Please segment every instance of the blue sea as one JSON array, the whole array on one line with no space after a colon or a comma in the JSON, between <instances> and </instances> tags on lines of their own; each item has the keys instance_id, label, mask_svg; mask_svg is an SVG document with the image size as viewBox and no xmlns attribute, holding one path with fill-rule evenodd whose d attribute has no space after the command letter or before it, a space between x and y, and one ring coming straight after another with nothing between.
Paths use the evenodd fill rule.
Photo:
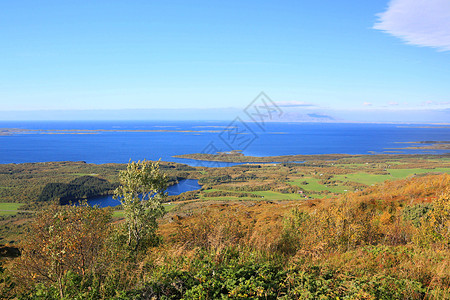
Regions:
<instances>
[{"instance_id":1,"label":"blue sea","mask_svg":"<svg viewBox=\"0 0 450 300\"><path fill-rule=\"evenodd\" d=\"M359 154L399 153L403 154L420 153L445 153L449 151L393 149L414 146L405 142L430 141L450 141L450 126L375 124L264 123L244 122L239 119L232 122L182 121L93 121L9 122L0 122L0 128L15 128L25 130L43 130L18 132L10 135L0 136L0 163L14 163L60 161L85 161L89 163L126 163L132 160L146 159L167 161L198 165L198 161L176 158L172 156L193 153L212 153L219 151L241 150L245 155L260 156L269 156L303 154L327 154L336 153ZM219 166L226 166L231 164L224 163Z\"/></svg>"}]
</instances>

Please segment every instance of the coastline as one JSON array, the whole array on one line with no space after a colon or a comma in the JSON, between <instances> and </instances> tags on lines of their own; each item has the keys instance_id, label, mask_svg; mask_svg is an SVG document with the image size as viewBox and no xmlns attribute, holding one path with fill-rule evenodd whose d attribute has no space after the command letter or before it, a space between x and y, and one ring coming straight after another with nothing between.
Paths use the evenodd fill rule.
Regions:
<instances>
[{"instance_id":1,"label":"coastline","mask_svg":"<svg viewBox=\"0 0 450 300\"><path fill-rule=\"evenodd\" d=\"M412 158L426 158L431 157L442 158L440 157L450 158L450 151L449 153L439 154L399 154L395 153L381 154L360 154L356 155L350 154L325 154L303 155L270 156L259 157L251 156L246 156L241 153L232 153L210 154L198 153L192 154L176 155L172 157L178 158L189 159L208 162L219 162L242 163L289 163L313 161L323 161L336 160L346 158L360 158L369 157L373 159L383 159L388 158L393 159Z\"/></svg>"}]
</instances>

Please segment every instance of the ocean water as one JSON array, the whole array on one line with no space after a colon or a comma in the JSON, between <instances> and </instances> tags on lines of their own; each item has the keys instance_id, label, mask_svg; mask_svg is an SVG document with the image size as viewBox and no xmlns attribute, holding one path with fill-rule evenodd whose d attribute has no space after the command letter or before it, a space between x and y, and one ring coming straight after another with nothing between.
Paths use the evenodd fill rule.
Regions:
<instances>
[{"instance_id":1,"label":"ocean water","mask_svg":"<svg viewBox=\"0 0 450 300\"><path fill-rule=\"evenodd\" d=\"M16 128L24 130L48 130L44 131L21 132L14 134L0 136L0 163L13 163L59 161L85 161L89 163L126 163L131 160L148 159L186 163L194 166L199 165L198 161L176 158L172 156L192 153L240 150L246 155L261 156L344 153L350 154L399 153L446 153L441 150L421 150L393 149L415 145L402 143L422 141L450 141L450 126L375 124L333 124L303 123L257 123L189 121L103 121L93 122L53 121L51 122L0 122L0 128ZM60 130L79 130L65 132ZM223 163L219 166L233 165Z\"/></svg>"}]
</instances>

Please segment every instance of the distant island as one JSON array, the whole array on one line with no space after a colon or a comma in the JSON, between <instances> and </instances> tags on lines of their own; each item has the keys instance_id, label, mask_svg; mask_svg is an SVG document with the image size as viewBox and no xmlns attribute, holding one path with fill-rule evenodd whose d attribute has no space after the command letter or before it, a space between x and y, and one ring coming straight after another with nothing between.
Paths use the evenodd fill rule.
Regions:
<instances>
[{"instance_id":1,"label":"distant island","mask_svg":"<svg viewBox=\"0 0 450 300\"><path fill-rule=\"evenodd\" d=\"M165 129L145 130L137 129L139 130L127 129L66 129L31 129L9 128L0 128L0 136L3 136L19 134L97 134L103 132L132 132L136 133L143 132L168 132L191 133L206 133L204 132L213 133L219 133L227 129L217 130L175 130Z\"/></svg>"},{"instance_id":2,"label":"distant island","mask_svg":"<svg viewBox=\"0 0 450 300\"><path fill-rule=\"evenodd\" d=\"M399 144L425 144L425 145L396 148L388 148L391 149L397 149L422 150L450 150L450 141L420 141L416 142L399 142Z\"/></svg>"},{"instance_id":3,"label":"distant island","mask_svg":"<svg viewBox=\"0 0 450 300\"><path fill-rule=\"evenodd\" d=\"M228 152L220 152L216 154L197 153L191 154L177 155L172 157L180 158L197 160L222 162L243 163L263 163L278 162L285 163L294 162L315 161L336 160L346 158L354 158L367 157L367 155L335 154L326 154L304 155L269 156L262 157L246 156L239 151L232 151ZM431 156L427 154L374 154L370 156L376 158L386 158L386 157L398 159L415 157L420 158L425 158ZM446 157L450 156L450 152L449 154L436 155L440 157Z\"/></svg>"}]
</instances>

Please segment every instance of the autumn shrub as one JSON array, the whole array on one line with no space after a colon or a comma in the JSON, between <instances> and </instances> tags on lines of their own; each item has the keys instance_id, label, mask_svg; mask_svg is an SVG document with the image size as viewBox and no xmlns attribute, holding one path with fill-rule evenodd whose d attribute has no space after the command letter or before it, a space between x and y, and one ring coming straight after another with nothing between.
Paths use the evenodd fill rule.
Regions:
<instances>
[{"instance_id":1,"label":"autumn shrub","mask_svg":"<svg viewBox=\"0 0 450 300\"><path fill-rule=\"evenodd\" d=\"M192 248L199 247L204 249L220 251L220 249L231 246L237 246L249 235L248 227L241 223L235 212L225 211L221 213L207 212L202 213L195 218L195 222L185 222L188 224L180 224L178 227L178 241L188 248Z\"/></svg>"},{"instance_id":2,"label":"autumn shrub","mask_svg":"<svg viewBox=\"0 0 450 300\"><path fill-rule=\"evenodd\" d=\"M111 217L111 211L106 209L94 208L87 206L52 206L39 214L31 225L22 245L22 254L14 263L12 270L19 287L25 290L36 287L40 284L53 287L57 290L62 299L66 293L66 277L70 274L76 274L88 279L88 274L103 274L108 267L107 263L101 259L104 248L104 243L109 233L109 225Z\"/></svg>"},{"instance_id":3,"label":"autumn shrub","mask_svg":"<svg viewBox=\"0 0 450 300\"><path fill-rule=\"evenodd\" d=\"M373 223L373 219L376 213L374 210L360 204L360 203L345 199L346 200L333 202L316 209L311 212L293 212L289 222L289 226L285 227L283 236L297 241L297 248L304 252L317 253L319 250L323 252L344 251L363 245L376 243L380 237L379 227Z\"/></svg>"},{"instance_id":4,"label":"autumn shrub","mask_svg":"<svg viewBox=\"0 0 450 300\"><path fill-rule=\"evenodd\" d=\"M277 251L288 255L292 255L296 253L304 244L304 239L308 236L309 227L311 224L310 218L311 218L310 214L295 207L283 220L283 229L280 238L277 243Z\"/></svg>"},{"instance_id":5,"label":"autumn shrub","mask_svg":"<svg viewBox=\"0 0 450 300\"><path fill-rule=\"evenodd\" d=\"M4 262L0 261L0 299L8 299L12 298L14 288L15 284L10 275L6 267L4 267Z\"/></svg>"},{"instance_id":6,"label":"autumn shrub","mask_svg":"<svg viewBox=\"0 0 450 300\"><path fill-rule=\"evenodd\" d=\"M434 247L446 249L450 249L450 191L442 194L439 198L432 203L432 209L429 213L427 218L422 221L414 240L418 244L425 247Z\"/></svg>"}]
</instances>

